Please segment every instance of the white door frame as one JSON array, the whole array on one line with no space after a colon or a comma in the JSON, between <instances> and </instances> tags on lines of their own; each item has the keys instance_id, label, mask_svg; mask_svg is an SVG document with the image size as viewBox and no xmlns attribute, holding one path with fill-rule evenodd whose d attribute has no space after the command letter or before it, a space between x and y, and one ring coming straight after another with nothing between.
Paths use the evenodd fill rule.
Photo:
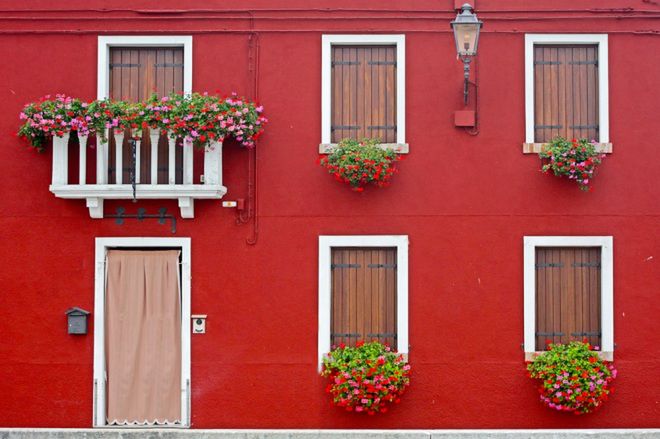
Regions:
<instances>
[{"instance_id":1,"label":"white door frame","mask_svg":"<svg viewBox=\"0 0 660 439\"><path fill-rule=\"evenodd\" d=\"M105 237L96 238L95 251L95 294L94 317L94 352L93 395L93 427L106 427L106 409L105 404L106 396L105 345L105 283L106 276L105 263L106 253L109 248L124 247L151 247L155 248L170 247L177 247L181 249L181 343L181 427L190 427L190 307L191 277L191 238L125 237L117 238Z\"/></svg>"}]
</instances>

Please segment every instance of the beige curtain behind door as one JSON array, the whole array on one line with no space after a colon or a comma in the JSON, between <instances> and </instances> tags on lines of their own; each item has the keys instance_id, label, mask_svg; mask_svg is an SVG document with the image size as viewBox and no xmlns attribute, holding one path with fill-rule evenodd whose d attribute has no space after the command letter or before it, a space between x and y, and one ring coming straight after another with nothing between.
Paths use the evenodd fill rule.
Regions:
<instances>
[{"instance_id":1,"label":"beige curtain behind door","mask_svg":"<svg viewBox=\"0 0 660 439\"><path fill-rule=\"evenodd\" d=\"M179 251L129 251L113 250L108 252L107 259L106 317L105 321L107 388L107 424L170 424L180 422L181 406L181 311L178 274Z\"/></svg>"}]
</instances>

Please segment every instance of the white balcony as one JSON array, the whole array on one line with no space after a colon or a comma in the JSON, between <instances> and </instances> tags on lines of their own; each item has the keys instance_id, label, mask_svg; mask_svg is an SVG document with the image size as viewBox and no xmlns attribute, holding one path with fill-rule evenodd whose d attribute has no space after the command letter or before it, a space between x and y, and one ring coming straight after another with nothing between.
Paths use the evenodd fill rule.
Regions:
<instances>
[{"instance_id":1,"label":"white balcony","mask_svg":"<svg viewBox=\"0 0 660 439\"><path fill-rule=\"evenodd\" d=\"M69 177L69 134L53 138L53 159L51 192L57 197L71 199L85 199L91 218L102 218L104 199L177 199L182 218L194 218L194 199L221 199L228 190L222 184L222 142L212 142L203 153L203 173L194 176L193 147L191 143L153 133L135 142L135 159L133 159L133 146L124 140L124 134L114 134L114 140L102 144L98 138L96 149L87 148L88 137L78 136L79 143L78 154L78 180L72 183ZM94 181L88 181L88 169L95 170Z\"/></svg>"}]
</instances>

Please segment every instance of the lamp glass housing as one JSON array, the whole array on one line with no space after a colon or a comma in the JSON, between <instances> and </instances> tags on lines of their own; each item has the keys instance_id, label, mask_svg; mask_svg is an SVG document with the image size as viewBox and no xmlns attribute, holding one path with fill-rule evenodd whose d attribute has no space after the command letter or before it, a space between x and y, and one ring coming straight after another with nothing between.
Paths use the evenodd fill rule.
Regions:
<instances>
[{"instance_id":1,"label":"lamp glass housing","mask_svg":"<svg viewBox=\"0 0 660 439\"><path fill-rule=\"evenodd\" d=\"M462 12L457 15L455 20L451 22L455 39L457 54L462 57L469 56L473 56L477 54L477 49L480 29L483 23L477 19L476 15L472 12L472 8L468 3L462 6Z\"/></svg>"}]
</instances>

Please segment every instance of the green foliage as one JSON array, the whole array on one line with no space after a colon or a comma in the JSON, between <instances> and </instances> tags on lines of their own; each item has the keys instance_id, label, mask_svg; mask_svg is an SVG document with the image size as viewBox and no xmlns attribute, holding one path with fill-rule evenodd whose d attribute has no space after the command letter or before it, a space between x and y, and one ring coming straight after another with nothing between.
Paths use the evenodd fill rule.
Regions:
<instances>
[{"instance_id":1,"label":"green foliage","mask_svg":"<svg viewBox=\"0 0 660 439\"><path fill-rule=\"evenodd\" d=\"M324 360L324 368L321 375L328 377L330 381L325 391L333 396L332 403L349 411L363 412L368 414L383 413L388 410L387 405L393 402L398 403L401 396L410 382L410 367L401 354L392 351L389 347L377 342L366 343L358 342L355 347L348 347L343 344L332 350Z\"/></svg>"},{"instance_id":2,"label":"green foliage","mask_svg":"<svg viewBox=\"0 0 660 439\"><path fill-rule=\"evenodd\" d=\"M567 344L549 344L549 350L541 354L526 366L530 377L541 381L539 388L540 398L548 407L560 411L572 412L576 414L585 414L599 408L602 404L614 390L611 383L618 373L613 365L600 359L588 343L575 341Z\"/></svg>"},{"instance_id":3,"label":"green foliage","mask_svg":"<svg viewBox=\"0 0 660 439\"><path fill-rule=\"evenodd\" d=\"M542 150L539 154L540 158L545 161L541 169L545 173L552 171L555 176L563 176L575 180L578 184L581 190L587 191L590 190L589 184L594 174L595 169L601 162L604 155L597 152L594 142L590 142L585 139L573 139L569 141L561 137L557 137L550 141Z\"/></svg>"},{"instance_id":4,"label":"green foliage","mask_svg":"<svg viewBox=\"0 0 660 439\"><path fill-rule=\"evenodd\" d=\"M74 130L81 135L96 134L102 141L106 141L106 130L124 131L129 130L134 137L140 137L144 129L149 128L166 132L173 137L181 137L199 147L203 147L215 140L221 141L226 137L232 137L242 145L249 148L255 146L255 141L261 134L267 120L262 114L264 108L237 96L223 97L215 95L194 93L189 95L173 94L160 98L154 95L144 102L135 103L105 99L86 103L74 98L58 94L54 100L47 96L38 102L27 104L19 116L25 121L18 131L19 136L26 138L31 145L42 151L51 136L61 136Z\"/></svg>"},{"instance_id":5,"label":"green foliage","mask_svg":"<svg viewBox=\"0 0 660 439\"><path fill-rule=\"evenodd\" d=\"M343 139L327 157L322 157L319 161L322 166L339 181L349 184L353 190L361 192L367 184L371 183L381 187L387 186L393 174L397 171L395 163L403 158L391 148L384 149L379 146L378 140L372 139L365 139L360 142L352 139Z\"/></svg>"}]
</instances>

